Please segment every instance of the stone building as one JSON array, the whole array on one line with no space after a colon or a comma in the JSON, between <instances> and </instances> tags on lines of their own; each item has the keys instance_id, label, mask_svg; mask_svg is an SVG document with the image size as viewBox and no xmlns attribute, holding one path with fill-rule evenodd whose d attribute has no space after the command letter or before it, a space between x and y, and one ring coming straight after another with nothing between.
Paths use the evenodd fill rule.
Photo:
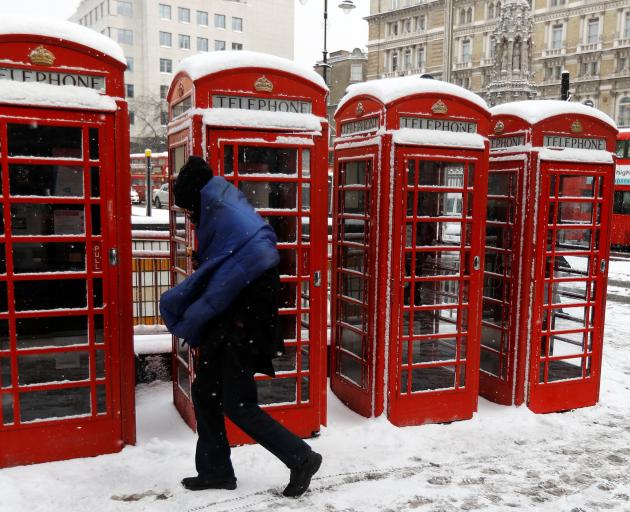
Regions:
<instances>
[{"instance_id":1,"label":"stone building","mask_svg":"<svg viewBox=\"0 0 630 512\"><path fill-rule=\"evenodd\" d=\"M528 61L521 56L520 77L511 76L512 81L521 81L526 91L528 82L525 75L529 73L539 98L559 98L562 70L570 71L573 102L591 100L595 106L615 118L620 126L630 126L630 0L504 0L504 5L498 0L370 0L368 56L368 79L402 75L427 73L483 94L492 102L497 100L489 87L497 72L496 63L497 37L513 38L513 23L505 23L502 28L500 21L507 7L522 9L528 5L531 18L532 43ZM526 16L524 12L523 21L526 25Z\"/></svg>"},{"instance_id":2,"label":"stone building","mask_svg":"<svg viewBox=\"0 0 630 512\"><path fill-rule=\"evenodd\" d=\"M167 116L165 97L177 65L183 58L201 52L228 50L254 50L292 59L294 46L294 0L267 0L263 2L234 0L82 0L70 20L105 34L118 42L124 50L128 65L125 75L126 89L130 110L132 151L143 151L146 144L158 149L150 140L164 141Z\"/></svg>"}]
</instances>

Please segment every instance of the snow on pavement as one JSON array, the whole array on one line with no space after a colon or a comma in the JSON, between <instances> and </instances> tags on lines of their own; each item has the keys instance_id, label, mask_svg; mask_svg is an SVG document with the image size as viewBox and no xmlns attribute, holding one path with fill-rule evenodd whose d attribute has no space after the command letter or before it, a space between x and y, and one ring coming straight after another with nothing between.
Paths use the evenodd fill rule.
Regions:
<instances>
[{"instance_id":1,"label":"snow on pavement","mask_svg":"<svg viewBox=\"0 0 630 512\"><path fill-rule=\"evenodd\" d=\"M535 415L525 408L502 407L481 399L478 412L472 420L440 425L395 428L385 418L365 419L346 409L333 395L329 394L329 426L308 443L324 455L324 465L312 482L311 491L297 501L284 498L279 494L288 479L288 470L260 446L244 446L233 449L233 460L238 479L237 491L186 492L179 484L181 477L194 474L194 435L180 419L172 404L170 383L154 383L137 387L138 446L126 447L120 454L0 470L1 509L13 512L175 511L179 512L262 511L364 512L369 511L523 511L583 512L630 511L630 415L628 411L630 382L630 359L627 355L630 320L627 303L613 298L608 302L601 399L597 406L559 414ZM610 270L628 291L630 262Z\"/></svg>"}]
</instances>

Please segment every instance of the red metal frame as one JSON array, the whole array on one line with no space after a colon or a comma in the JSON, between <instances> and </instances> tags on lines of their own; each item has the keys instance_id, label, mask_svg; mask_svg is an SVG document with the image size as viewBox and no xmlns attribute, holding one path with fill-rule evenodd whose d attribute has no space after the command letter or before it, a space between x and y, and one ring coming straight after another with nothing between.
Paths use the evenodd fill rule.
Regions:
<instances>
[{"instance_id":1,"label":"red metal frame","mask_svg":"<svg viewBox=\"0 0 630 512\"><path fill-rule=\"evenodd\" d=\"M562 157L540 153L546 135L551 134L566 137L604 138L607 151L614 150L615 129L593 117L577 114L550 116L534 126L511 114L494 116L495 135L490 138L520 137L520 148L504 147L491 153L489 174L491 187L504 188L507 182L499 177L508 173L512 174L511 191L507 194L490 195L486 244L500 246L487 249L487 268L485 273L484 318L482 329L480 394L498 403L519 405L525 403L535 412L550 412L592 405L598 400L604 320L607 269L599 266L608 261L614 164L562 161ZM498 293L492 286L500 282L503 287ZM495 320L500 307L502 324ZM511 237L501 236L507 231L511 232Z\"/></svg>"},{"instance_id":2,"label":"red metal frame","mask_svg":"<svg viewBox=\"0 0 630 512\"><path fill-rule=\"evenodd\" d=\"M280 254L281 296L289 301L279 312L287 331L286 344L288 356L278 362L275 380L258 374L259 396L264 402L268 392L295 393L295 398L285 403L271 402L263 404L273 417L302 437L312 436L326 421L326 364L327 172L327 126L323 121L321 133L296 130L214 126L205 125L198 109L209 107L211 93L262 97L277 97L312 101L313 114L325 117L325 96L323 90L303 78L273 69L243 68L201 77L193 83L184 72L175 77L168 96L172 114L179 114L169 127L170 168L176 171L179 165L173 162L174 148L184 145L187 153L205 156L215 172L243 190L263 217L276 228ZM187 388L194 378L193 355L176 342L174 349L175 378L174 383L174 398L176 406L191 428L195 428L194 412ZM239 174L239 153L265 151L285 151L287 156L296 153L292 171L273 175L260 164L258 173L249 163L248 173ZM195 244L193 232L187 224L185 237L174 237L171 250L173 261L177 261L178 253L187 252ZM263 200L268 187L277 187L281 201L294 200L295 208L257 203L257 199ZM232 445L253 442L250 438L228 421L228 436ZM273 83L273 92L244 91L263 75ZM180 262L186 261L186 268L173 268L172 276L183 276L192 270L188 256L179 254ZM176 105L188 99L197 110L186 113L176 110ZM224 165L230 154L233 159L233 170L227 170ZM310 208L305 206L307 189L310 196ZM282 228L294 226L290 237ZM171 203L173 220L178 210ZM319 274L319 286L314 285ZM254 193L261 187L259 197ZM181 376L183 388L177 381Z\"/></svg>"},{"instance_id":3,"label":"red metal frame","mask_svg":"<svg viewBox=\"0 0 630 512\"><path fill-rule=\"evenodd\" d=\"M618 134L617 141L617 164L614 189L614 200L611 230L611 237L610 242L612 247L627 251L630 251L630 130L623 130Z\"/></svg>"},{"instance_id":4,"label":"red metal frame","mask_svg":"<svg viewBox=\"0 0 630 512\"><path fill-rule=\"evenodd\" d=\"M402 116L464 120L477 123L477 134L486 135L489 129L489 112L460 98L433 93L412 95L384 105L371 96L358 96L346 102L336 115L337 137L336 141L333 225L333 279L331 291L332 351L331 387L344 403L363 416L378 416L386 411L390 422L400 426L470 418L477 407L479 351L478 347L483 247L481 241L485 226L485 196L472 191L486 188L488 146L478 149L395 143L393 134L400 127ZM358 187L346 187L344 179L347 163L370 162L373 166L366 213L369 223L365 231L370 240L364 265L359 272L349 270L352 260L344 259L344 247L360 247L344 240L344 219L360 219L349 214L345 206L345 194L355 192ZM448 249L461 255L456 277L424 274L413 278L405 269L407 263L415 261L416 254L436 254L439 259ZM462 167L461 184L409 185L410 165L414 170L425 162L447 163ZM456 311L459 319L455 324L455 332L445 335L434 329L431 334L409 334L408 327L414 321L402 322L413 309L418 314L437 315L447 309ZM362 329L351 329L352 318L340 306L340 302L353 302L340 278L349 274L365 281L364 292ZM456 302L447 306L438 304L436 297L449 295L435 290L434 301L417 307L410 304L414 283L428 283L436 289L456 283L468 283L468 297L464 298L464 286L458 286L458 292L448 297ZM416 229L411 229L412 239L407 242L406 222L421 229L433 222L442 227L447 224L464 226L454 240L447 242L437 233L428 246L416 243ZM439 196L441 201L460 199L464 209L457 214L436 213L434 217L418 213L410 203L411 213L407 209L408 194L412 194L415 204ZM451 390L422 385L407 376L446 370L453 371ZM426 345L444 346L447 339L455 338L454 358L426 355ZM366 377L358 384L343 366L343 358L350 358L359 363ZM378 126L356 133L343 133L344 125L364 126L360 122L376 117ZM424 343L422 353L430 359L413 360L411 345ZM448 103L448 114L437 107L439 101ZM346 335L347 330L362 338L360 343ZM464 329L463 312L467 312L469 325ZM467 338L467 355L463 356L463 340ZM473 270L473 257L479 262L479 269ZM468 164L474 164L476 170L468 172ZM376 132L379 126L390 132ZM470 213L465 209L472 200Z\"/></svg>"},{"instance_id":5,"label":"red metal frame","mask_svg":"<svg viewBox=\"0 0 630 512\"><path fill-rule=\"evenodd\" d=\"M135 443L135 378L132 331L131 291L131 242L130 235L128 110L124 100L116 100L117 112L5 105L0 97L0 165L2 169L2 192L0 199L4 229L0 239L6 261L6 269L0 280L7 293L7 311L0 313L0 322L7 322L7 338L0 343L0 364L10 363L9 382L2 381L0 388L0 467L67 459L120 451L125 444ZM123 64L90 48L56 38L48 38L37 35L1 35L0 50L7 60L5 66L42 71L72 72L106 76L106 94L112 97L123 97ZM49 126L79 129L81 137L81 155L57 155L50 157L8 156L8 125ZM82 194L34 195L30 192L11 193L13 173L9 165L71 167L82 174L82 179L71 186L81 186ZM16 232L37 219L31 216L21 225L12 211L29 205L83 211L83 234L48 234L42 225L39 234L23 234ZM85 282L85 296L68 294L65 298L78 300L62 309L16 309L16 288L30 283L34 286L42 285L44 279L60 284ZM85 244L85 250L73 253L85 267L61 272L52 268L37 268L36 260L28 256L19 262L13 258L15 244ZM84 340L35 341L29 348L29 338L16 335L29 319L86 318ZM62 393L66 404L76 405L72 393L85 394L84 413L72 416L35 410L25 419L24 401L36 393ZM48 67L26 64L30 50L42 44L55 55L55 64ZM80 364L81 375L69 376L63 371L63 358L87 358L87 365ZM34 374L26 370L29 356L32 364L42 365L46 358L55 363L50 378L42 369ZM91 152L90 137L97 136L98 156ZM111 248L118 251L118 262L113 265L108 257ZM30 264L30 271L18 270L15 263ZM37 407L51 401L41 399ZM100 182L97 195L94 180Z\"/></svg>"},{"instance_id":6,"label":"red metal frame","mask_svg":"<svg viewBox=\"0 0 630 512\"><path fill-rule=\"evenodd\" d=\"M146 195L146 156L143 154L130 154L130 161L131 186L138 194L140 202L144 202ZM167 182L169 173L168 170L168 154L154 153L151 157L151 164L152 168L151 179L151 192L163 184Z\"/></svg>"},{"instance_id":7,"label":"red metal frame","mask_svg":"<svg viewBox=\"0 0 630 512\"><path fill-rule=\"evenodd\" d=\"M369 279L375 267L377 243L377 224L369 220L377 218L377 201L364 201L367 208L365 214L344 212L344 191L365 191L368 197L378 196L378 176L376 171L379 167L377 146L347 150L342 157L336 156L337 179L334 186L333 217L333 240L331 284L331 302L332 340L341 340L345 331L361 336L361 353L357 350L353 350L343 342L331 343L331 387L337 396L345 403L352 403L352 409L366 417L372 416L373 396L375 385L374 355L377 348L373 342L375 335L376 302L368 300L376 294L376 279ZM352 277L356 276L364 280L364 292L362 298L343 297L339 278L346 275ZM345 316L337 311L340 307L357 307L361 309L361 328L344 321ZM350 258L352 248L356 251L363 250L363 256L358 270L345 270L340 261L344 260L344 251L348 251L345 258ZM348 166L355 166L356 173L361 165L365 173L364 185L349 185L345 177ZM353 242L354 232L346 233L346 226L351 227L350 221L364 222L364 231L365 243ZM353 379L344 371L345 365L359 365L361 374L360 383Z\"/></svg>"}]
</instances>

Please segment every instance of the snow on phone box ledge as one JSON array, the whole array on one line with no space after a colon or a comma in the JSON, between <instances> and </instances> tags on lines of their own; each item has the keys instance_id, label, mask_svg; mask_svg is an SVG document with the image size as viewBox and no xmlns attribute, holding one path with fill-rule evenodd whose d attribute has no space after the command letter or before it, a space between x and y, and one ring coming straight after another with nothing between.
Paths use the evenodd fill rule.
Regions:
<instances>
[{"instance_id":1,"label":"snow on phone box ledge","mask_svg":"<svg viewBox=\"0 0 630 512\"><path fill-rule=\"evenodd\" d=\"M310 114L282 112L257 111L253 110L235 109L211 108L209 109L198 109L195 113L203 115L203 123L206 125L222 127L237 127L253 129L257 128L262 129L266 128L271 129L291 129L317 132L321 132L322 128L322 123L326 123L327 119Z\"/></svg>"},{"instance_id":2,"label":"snow on phone box ledge","mask_svg":"<svg viewBox=\"0 0 630 512\"><path fill-rule=\"evenodd\" d=\"M597 163L610 164L614 163L613 153L606 151L587 149L565 148L552 148L544 147L539 149L539 157L541 160L583 163Z\"/></svg>"},{"instance_id":3,"label":"snow on phone box ledge","mask_svg":"<svg viewBox=\"0 0 630 512\"><path fill-rule=\"evenodd\" d=\"M109 96L103 95L92 89L73 86L58 86L34 82L16 82L8 80L0 80L0 103L61 108L72 108L105 111L116 111L118 107L114 98Z\"/></svg>"},{"instance_id":4,"label":"snow on phone box ledge","mask_svg":"<svg viewBox=\"0 0 630 512\"><path fill-rule=\"evenodd\" d=\"M420 129L403 128L391 131L393 138L393 142L397 144L407 144L427 146L435 146L459 148L474 149L484 149L487 139L479 134L473 133L465 133Z\"/></svg>"}]
</instances>

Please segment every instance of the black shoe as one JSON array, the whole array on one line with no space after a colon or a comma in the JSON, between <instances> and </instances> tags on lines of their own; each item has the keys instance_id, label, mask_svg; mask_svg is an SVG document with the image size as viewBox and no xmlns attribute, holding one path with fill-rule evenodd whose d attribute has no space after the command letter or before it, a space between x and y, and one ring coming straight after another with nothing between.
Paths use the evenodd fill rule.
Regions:
<instances>
[{"instance_id":1,"label":"black shoe","mask_svg":"<svg viewBox=\"0 0 630 512\"><path fill-rule=\"evenodd\" d=\"M186 477L181 482L184 488L188 490L194 491L210 489L221 489L232 490L236 489L236 478L217 478L198 476L193 477Z\"/></svg>"},{"instance_id":2,"label":"black shoe","mask_svg":"<svg viewBox=\"0 0 630 512\"><path fill-rule=\"evenodd\" d=\"M322 461L322 456L315 452L311 452L307 460L298 467L291 469L290 482L284 490L283 495L287 497L299 497L308 489L313 476L320 468Z\"/></svg>"}]
</instances>

